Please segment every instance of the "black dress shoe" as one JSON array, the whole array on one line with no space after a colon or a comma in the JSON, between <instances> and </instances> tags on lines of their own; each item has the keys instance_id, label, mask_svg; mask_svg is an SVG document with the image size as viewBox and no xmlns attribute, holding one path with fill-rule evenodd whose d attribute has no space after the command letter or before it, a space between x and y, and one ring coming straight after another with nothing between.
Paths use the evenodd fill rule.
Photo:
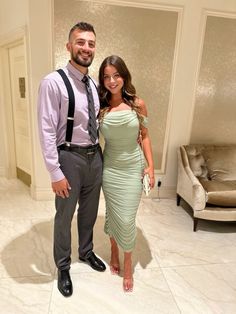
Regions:
<instances>
[{"instance_id":1,"label":"black dress shoe","mask_svg":"<svg viewBox=\"0 0 236 314\"><path fill-rule=\"evenodd\" d=\"M89 264L94 270L102 272L103 271L105 271L106 267L104 263L91 251L84 257L79 257L80 260Z\"/></svg>"},{"instance_id":2,"label":"black dress shoe","mask_svg":"<svg viewBox=\"0 0 236 314\"><path fill-rule=\"evenodd\" d=\"M69 272L69 270L58 270L58 290L60 291L63 296L67 297L71 296L73 292L73 288L72 283Z\"/></svg>"}]
</instances>

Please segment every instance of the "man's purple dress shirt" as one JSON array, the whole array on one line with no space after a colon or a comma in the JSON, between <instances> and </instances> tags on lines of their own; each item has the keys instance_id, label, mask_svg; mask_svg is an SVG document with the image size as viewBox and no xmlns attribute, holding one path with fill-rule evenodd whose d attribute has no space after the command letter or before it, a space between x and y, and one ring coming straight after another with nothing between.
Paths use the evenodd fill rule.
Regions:
<instances>
[{"instance_id":1,"label":"man's purple dress shirt","mask_svg":"<svg viewBox=\"0 0 236 314\"><path fill-rule=\"evenodd\" d=\"M64 174L62 173L58 159L58 154L57 147L65 142L68 107L68 95L66 87L59 73L55 71L46 76L42 81L39 88L38 105L38 116L39 136L43 154L47 169L49 171L52 183L58 181L64 178ZM84 75L69 63L63 69L70 80L75 96L75 104L74 125L72 139L72 143L78 145L83 146L92 145L87 129L88 119L88 106L86 92L84 83L81 81ZM93 94L96 115L98 114L100 106L96 88L92 81L90 79L90 84Z\"/></svg>"}]
</instances>

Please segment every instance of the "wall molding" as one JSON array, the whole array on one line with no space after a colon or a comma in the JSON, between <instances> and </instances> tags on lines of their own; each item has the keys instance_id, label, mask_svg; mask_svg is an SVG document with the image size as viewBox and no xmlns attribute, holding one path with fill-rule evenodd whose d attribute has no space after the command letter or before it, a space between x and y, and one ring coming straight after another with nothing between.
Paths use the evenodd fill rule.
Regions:
<instances>
[{"instance_id":1,"label":"wall molding","mask_svg":"<svg viewBox=\"0 0 236 314\"><path fill-rule=\"evenodd\" d=\"M5 35L0 36L0 44L1 48L9 48L13 47L23 40L26 34L26 29L28 28L24 25L14 30L4 34Z\"/></svg>"},{"instance_id":2,"label":"wall molding","mask_svg":"<svg viewBox=\"0 0 236 314\"><path fill-rule=\"evenodd\" d=\"M188 135L188 143L190 143L191 138L193 121L195 108L196 93L198 84L198 80L201 66L201 63L203 50L205 35L206 25L207 19L207 15L204 14L204 10L202 10L201 19L201 24L200 22L201 27L200 31L199 46L197 60L197 64L194 82L194 91L192 95L191 106L191 110L188 127L189 132Z\"/></svg>"},{"instance_id":3,"label":"wall molding","mask_svg":"<svg viewBox=\"0 0 236 314\"><path fill-rule=\"evenodd\" d=\"M222 10L223 11L218 10L214 10L205 8L203 10L203 15L209 16L213 16L218 17L227 18L236 19L236 11L235 13L229 12Z\"/></svg>"},{"instance_id":4,"label":"wall molding","mask_svg":"<svg viewBox=\"0 0 236 314\"><path fill-rule=\"evenodd\" d=\"M192 99L192 103L191 107L192 109L191 113L191 117L189 120L189 129L190 131L188 135L189 136L188 141L188 143L190 143L192 132L192 128L193 124L194 116L196 101L196 95L201 66L203 51L205 36L207 21L208 16L212 16L216 17L227 18L236 19L236 11L235 13L217 10L208 9L203 7L202 12L201 20L200 41L198 54L197 61L197 66L194 85L194 91Z\"/></svg>"},{"instance_id":5,"label":"wall molding","mask_svg":"<svg viewBox=\"0 0 236 314\"><path fill-rule=\"evenodd\" d=\"M184 7L181 5L170 5L157 3L156 0L133 0L135 1L121 0L82 0L84 1L91 2L99 4L104 4L120 6L131 7L140 8L153 9L169 11L177 11L182 9Z\"/></svg>"},{"instance_id":6,"label":"wall molding","mask_svg":"<svg viewBox=\"0 0 236 314\"><path fill-rule=\"evenodd\" d=\"M169 143L169 139L171 123L173 109L173 105L174 91L176 77L177 61L178 60L180 43L182 29L183 15L183 8L178 8L178 17L176 31L174 54L173 60L173 64L171 78L170 90L168 108L167 114L166 125L164 141L162 157L161 166L161 170L156 172L158 174L162 174L164 175L166 170L167 154Z\"/></svg>"}]
</instances>

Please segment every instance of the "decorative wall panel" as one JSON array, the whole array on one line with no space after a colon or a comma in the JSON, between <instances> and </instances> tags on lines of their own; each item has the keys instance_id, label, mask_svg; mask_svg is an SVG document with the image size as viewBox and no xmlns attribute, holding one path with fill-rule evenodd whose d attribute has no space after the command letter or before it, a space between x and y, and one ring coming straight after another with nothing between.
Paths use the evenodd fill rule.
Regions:
<instances>
[{"instance_id":1,"label":"decorative wall panel","mask_svg":"<svg viewBox=\"0 0 236 314\"><path fill-rule=\"evenodd\" d=\"M193 120L191 139L191 143L236 143L236 125L235 121L236 117L236 19L213 16L208 16L207 19L202 58L199 76L196 93L195 110Z\"/></svg>"}]
</instances>

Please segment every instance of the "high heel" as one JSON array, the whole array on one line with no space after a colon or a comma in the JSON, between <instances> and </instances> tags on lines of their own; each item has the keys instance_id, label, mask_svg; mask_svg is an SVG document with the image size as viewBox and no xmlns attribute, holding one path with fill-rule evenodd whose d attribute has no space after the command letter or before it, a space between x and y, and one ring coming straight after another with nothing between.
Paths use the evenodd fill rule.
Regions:
<instances>
[{"instance_id":1,"label":"high heel","mask_svg":"<svg viewBox=\"0 0 236 314\"><path fill-rule=\"evenodd\" d=\"M118 275L120 272L120 265L118 264L111 264L110 262L110 270L112 275Z\"/></svg>"}]
</instances>

